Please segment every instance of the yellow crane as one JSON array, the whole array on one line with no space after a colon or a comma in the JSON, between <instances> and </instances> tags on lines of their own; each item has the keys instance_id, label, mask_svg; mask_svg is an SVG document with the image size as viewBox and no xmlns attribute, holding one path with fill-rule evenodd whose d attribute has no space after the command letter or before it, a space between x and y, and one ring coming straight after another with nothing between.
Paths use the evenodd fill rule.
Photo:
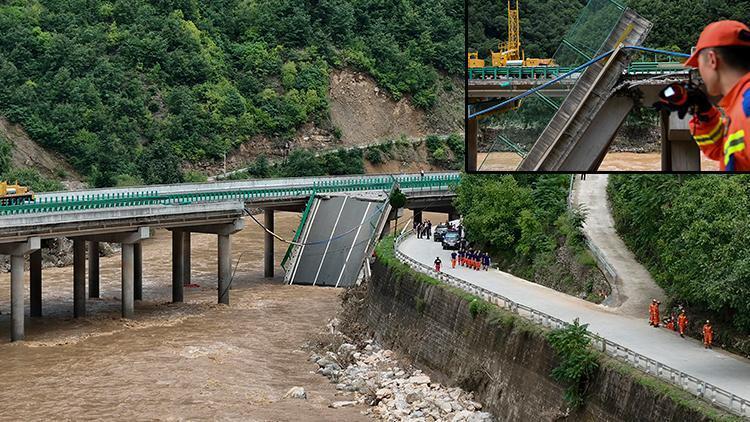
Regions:
<instances>
[{"instance_id":1,"label":"yellow crane","mask_svg":"<svg viewBox=\"0 0 750 422\"><path fill-rule=\"evenodd\" d=\"M498 48L499 52L491 52L492 67L519 66L535 67L542 66L554 66L556 65L553 59L526 58L523 49L521 48L520 31L520 19L519 14L520 0L508 0L507 5L507 10L508 16L507 20L508 40L499 43ZM468 53L468 68L481 68L485 65L484 60L478 59L478 53Z\"/></svg>"},{"instance_id":2,"label":"yellow crane","mask_svg":"<svg viewBox=\"0 0 750 422\"><path fill-rule=\"evenodd\" d=\"M0 181L0 205L8 205L19 204L28 201L34 201L34 195L30 188L19 185L17 181L12 185L5 181Z\"/></svg>"}]
</instances>

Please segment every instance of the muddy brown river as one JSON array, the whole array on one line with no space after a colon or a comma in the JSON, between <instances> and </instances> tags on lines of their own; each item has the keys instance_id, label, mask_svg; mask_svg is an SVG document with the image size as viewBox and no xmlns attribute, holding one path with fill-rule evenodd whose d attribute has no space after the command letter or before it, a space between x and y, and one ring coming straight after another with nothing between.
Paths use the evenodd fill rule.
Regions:
<instances>
[{"instance_id":1,"label":"muddy brown river","mask_svg":"<svg viewBox=\"0 0 750 422\"><path fill-rule=\"evenodd\" d=\"M610 152L605 157L598 171L661 171L661 153ZM481 165L484 160L484 165L478 170L483 171L514 171L521 162L521 157L515 153L509 152L490 153L488 158L486 153L479 153L478 158L477 165ZM719 166L717 161L710 160L701 154L701 169L704 171L719 171Z\"/></svg>"},{"instance_id":2,"label":"muddy brown river","mask_svg":"<svg viewBox=\"0 0 750 422\"><path fill-rule=\"evenodd\" d=\"M134 320L120 319L120 255L101 259L101 299L88 299L86 318L72 319L72 267L44 269L43 277L43 318L26 318L26 342L9 343L9 274L0 274L0 420L73 420L96 419L140 420L245 420L292 421L367 420L358 406L331 410L327 404L345 398L336 396L335 386L314 372L317 366L307 361L308 353L299 350L306 340L322 329L339 308L338 289L284 285L280 268L274 280L262 279L263 233L249 218L245 229L232 237L233 267L239 260L230 296L230 306L218 305L216 288L217 256L216 236L192 234L192 280L201 288L185 289L185 304L169 304L171 296L171 241L169 232L161 230L143 244L143 302L137 302ZM300 214L276 213L276 232L290 238L298 223ZM291 386L304 386L308 400L281 399ZM275 253L277 265L283 256L286 245L276 241ZM26 311L28 316L28 270L26 274Z\"/></svg>"}]
</instances>

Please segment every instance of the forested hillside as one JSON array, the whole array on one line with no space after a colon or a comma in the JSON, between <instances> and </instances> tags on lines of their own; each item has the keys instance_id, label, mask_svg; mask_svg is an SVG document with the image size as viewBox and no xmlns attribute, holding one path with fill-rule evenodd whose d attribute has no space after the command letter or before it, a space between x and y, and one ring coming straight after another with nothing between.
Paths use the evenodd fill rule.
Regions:
<instances>
[{"instance_id":1,"label":"forested hillside","mask_svg":"<svg viewBox=\"0 0 750 422\"><path fill-rule=\"evenodd\" d=\"M647 46L667 48L677 51L689 52L690 47L694 45L703 27L713 21L723 19L733 19L747 22L750 17L750 0L717 0L705 1L683 0L619 0L619 3L627 5L652 22L654 26L646 42ZM567 29L574 23L581 9L587 4L589 0L562 1L558 0L520 0L521 42L528 57L552 57ZM497 51L498 41L507 39L507 5L506 1L488 0L469 0L469 48L478 50L482 56L487 56L490 49Z\"/></svg>"},{"instance_id":2,"label":"forested hillside","mask_svg":"<svg viewBox=\"0 0 750 422\"><path fill-rule=\"evenodd\" d=\"M610 179L609 192L616 228L638 259L647 266L657 283L664 288L674 303L683 303L693 314L701 313L715 321L721 341L750 355L750 236L750 177L745 175L731 176L705 175L697 176L645 175L615 175Z\"/></svg>"},{"instance_id":3,"label":"forested hillside","mask_svg":"<svg viewBox=\"0 0 750 422\"><path fill-rule=\"evenodd\" d=\"M436 89L443 75L459 75L464 70L463 2L455 0L381 2L376 0L288 0L266 1L246 0L15 0L0 5L0 114L23 126L34 140L65 155L79 172L89 177L94 186L105 186L133 178L149 183L182 181L180 162L219 158L232 147L262 135L284 143L302 124L310 122L336 133L329 120L327 92L330 69L347 66L370 73L393 98L411 96L413 104L426 109L434 106Z\"/></svg>"}]
</instances>

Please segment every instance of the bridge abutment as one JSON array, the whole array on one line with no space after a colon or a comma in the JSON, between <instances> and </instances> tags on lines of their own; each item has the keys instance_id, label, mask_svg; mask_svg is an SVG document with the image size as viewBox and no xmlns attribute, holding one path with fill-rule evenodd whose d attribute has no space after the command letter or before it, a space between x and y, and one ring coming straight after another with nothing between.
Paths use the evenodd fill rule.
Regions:
<instances>
[{"instance_id":1,"label":"bridge abutment","mask_svg":"<svg viewBox=\"0 0 750 422\"><path fill-rule=\"evenodd\" d=\"M274 237L270 232L274 232L274 209L264 209L264 225L268 231L264 232L264 277L269 278L274 278Z\"/></svg>"}]
</instances>

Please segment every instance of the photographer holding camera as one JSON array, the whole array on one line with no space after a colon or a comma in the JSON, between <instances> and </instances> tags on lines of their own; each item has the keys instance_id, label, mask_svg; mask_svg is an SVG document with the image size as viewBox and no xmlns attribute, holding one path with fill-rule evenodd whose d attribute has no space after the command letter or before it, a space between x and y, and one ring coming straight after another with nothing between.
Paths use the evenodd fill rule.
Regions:
<instances>
[{"instance_id":1,"label":"photographer holding camera","mask_svg":"<svg viewBox=\"0 0 750 422\"><path fill-rule=\"evenodd\" d=\"M737 21L726 20L709 24L701 34L694 53L684 65L699 69L709 95L722 97L717 107L712 104L706 94L693 83L673 83L662 91L656 107L678 113L681 118L690 112L693 116L690 122L691 133L704 154L711 159L720 161L721 171L750 171L750 148L747 144L750 139L750 30L747 25Z\"/></svg>"}]
</instances>

